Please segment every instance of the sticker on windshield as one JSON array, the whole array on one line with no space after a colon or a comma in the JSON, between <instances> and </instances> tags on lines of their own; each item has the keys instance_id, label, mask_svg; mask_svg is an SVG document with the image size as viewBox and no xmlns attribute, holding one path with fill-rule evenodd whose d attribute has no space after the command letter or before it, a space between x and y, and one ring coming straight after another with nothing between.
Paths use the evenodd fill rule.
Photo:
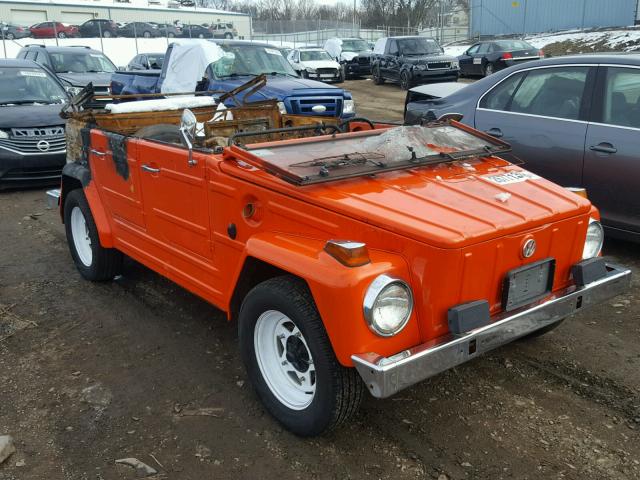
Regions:
<instances>
[{"instance_id":1,"label":"sticker on windshield","mask_svg":"<svg viewBox=\"0 0 640 480\"><path fill-rule=\"evenodd\" d=\"M25 76L33 77L37 77L46 78L46 74L44 72L36 71L20 71L20 75Z\"/></svg>"},{"instance_id":2,"label":"sticker on windshield","mask_svg":"<svg viewBox=\"0 0 640 480\"><path fill-rule=\"evenodd\" d=\"M276 55L280 56L281 54L279 50L268 48L264 48L265 52L272 55Z\"/></svg>"},{"instance_id":3,"label":"sticker on windshield","mask_svg":"<svg viewBox=\"0 0 640 480\"><path fill-rule=\"evenodd\" d=\"M513 171L503 174L483 176L488 180L498 185L504 185L522 182L529 180L534 180L542 178L530 172L526 171Z\"/></svg>"}]
</instances>

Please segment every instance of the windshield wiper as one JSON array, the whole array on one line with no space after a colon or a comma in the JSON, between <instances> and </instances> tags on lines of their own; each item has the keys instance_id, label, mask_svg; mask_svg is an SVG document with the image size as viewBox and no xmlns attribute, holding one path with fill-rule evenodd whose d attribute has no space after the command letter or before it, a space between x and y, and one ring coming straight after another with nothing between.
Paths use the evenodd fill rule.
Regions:
<instances>
[{"instance_id":1,"label":"windshield wiper","mask_svg":"<svg viewBox=\"0 0 640 480\"><path fill-rule=\"evenodd\" d=\"M290 167L304 168L313 167L320 167L318 175L322 177L328 176L332 170L354 166L364 165L369 163L379 168L385 168L387 165L383 161L386 157L382 154L374 152L352 152L338 155L323 157L309 161L291 164Z\"/></svg>"}]
</instances>

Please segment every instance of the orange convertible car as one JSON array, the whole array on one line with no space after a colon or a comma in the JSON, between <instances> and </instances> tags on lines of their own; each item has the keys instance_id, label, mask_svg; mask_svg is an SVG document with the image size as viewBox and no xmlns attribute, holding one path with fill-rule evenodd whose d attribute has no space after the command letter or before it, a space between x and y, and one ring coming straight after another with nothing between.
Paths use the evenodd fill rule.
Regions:
<instances>
[{"instance_id":1,"label":"orange convertible car","mask_svg":"<svg viewBox=\"0 0 640 480\"><path fill-rule=\"evenodd\" d=\"M281 116L275 104L232 109L221 117L215 106L199 106L184 111L168 101L164 111L132 112L145 102L133 102L132 110L77 113L68 123L68 157L60 191L49 194L58 199L71 253L78 270L88 280L105 281L120 273L124 253L222 309L238 322L240 347L250 380L269 413L298 435L317 435L345 421L356 411L365 389L376 397L385 397L515 339L547 332L571 315L627 289L631 271L607 263L599 256L603 239L597 211L587 199L497 157L509 149L506 144L449 119L414 127L375 124L362 118L342 125L303 124L312 120Z\"/></svg>"}]
</instances>

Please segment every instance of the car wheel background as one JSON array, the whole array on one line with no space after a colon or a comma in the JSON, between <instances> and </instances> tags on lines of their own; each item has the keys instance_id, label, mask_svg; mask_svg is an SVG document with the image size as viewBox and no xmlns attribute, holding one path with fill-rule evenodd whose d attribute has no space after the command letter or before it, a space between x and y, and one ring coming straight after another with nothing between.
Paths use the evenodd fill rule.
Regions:
<instances>
[{"instance_id":1,"label":"car wheel background","mask_svg":"<svg viewBox=\"0 0 640 480\"><path fill-rule=\"evenodd\" d=\"M224 38L231 39L233 39L233 35L232 34L227 32L226 34L225 32Z\"/></svg>"},{"instance_id":2,"label":"car wheel background","mask_svg":"<svg viewBox=\"0 0 640 480\"><path fill-rule=\"evenodd\" d=\"M489 76L495 72L495 68L492 63L487 63L484 68L483 71L485 77L488 76Z\"/></svg>"},{"instance_id":3,"label":"car wheel background","mask_svg":"<svg viewBox=\"0 0 640 480\"><path fill-rule=\"evenodd\" d=\"M13 40L15 39L15 35L12 33L8 33L5 38L9 40Z\"/></svg>"},{"instance_id":4,"label":"car wheel background","mask_svg":"<svg viewBox=\"0 0 640 480\"><path fill-rule=\"evenodd\" d=\"M112 33L108 30L106 30L103 32L103 36L104 38L108 38L112 37Z\"/></svg>"},{"instance_id":5,"label":"car wheel background","mask_svg":"<svg viewBox=\"0 0 640 480\"><path fill-rule=\"evenodd\" d=\"M411 87L411 83L410 76L409 72L405 70L401 72L400 77L400 85L403 90L407 90Z\"/></svg>"},{"instance_id":6,"label":"car wheel background","mask_svg":"<svg viewBox=\"0 0 640 480\"><path fill-rule=\"evenodd\" d=\"M384 80L380 72L379 66L377 66L373 69L372 74L373 80L375 85L380 85L384 83Z\"/></svg>"},{"instance_id":7,"label":"car wheel background","mask_svg":"<svg viewBox=\"0 0 640 480\"><path fill-rule=\"evenodd\" d=\"M145 31L143 34L144 38L151 38L151 33L149 31Z\"/></svg>"}]
</instances>

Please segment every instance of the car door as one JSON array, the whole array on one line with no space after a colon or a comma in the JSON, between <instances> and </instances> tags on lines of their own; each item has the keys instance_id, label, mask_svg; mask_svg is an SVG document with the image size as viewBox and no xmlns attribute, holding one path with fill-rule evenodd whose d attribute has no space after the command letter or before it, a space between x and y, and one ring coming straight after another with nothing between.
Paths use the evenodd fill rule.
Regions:
<instances>
[{"instance_id":1,"label":"car door","mask_svg":"<svg viewBox=\"0 0 640 480\"><path fill-rule=\"evenodd\" d=\"M474 73L474 69L473 60L474 59L473 55L476 54L481 44L478 43L472 46L459 57L459 63L461 71L464 74L470 75Z\"/></svg>"},{"instance_id":2,"label":"car door","mask_svg":"<svg viewBox=\"0 0 640 480\"><path fill-rule=\"evenodd\" d=\"M516 72L503 79L480 98L475 116L475 127L507 142L511 145L515 156L524 162L525 168L564 186L576 186L582 184L582 169L588 110L597 67L574 65L560 65L541 68L534 68Z\"/></svg>"},{"instance_id":3,"label":"car door","mask_svg":"<svg viewBox=\"0 0 640 480\"><path fill-rule=\"evenodd\" d=\"M398 43L396 39L392 38L388 40L388 48L387 53L384 57L384 63L382 67L382 73L385 78L393 80L397 80L399 77L399 63L400 53Z\"/></svg>"},{"instance_id":4,"label":"car door","mask_svg":"<svg viewBox=\"0 0 640 480\"><path fill-rule=\"evenodd\" d=\"M174 269L184 270L186 263L200 264L208 261L213 257L209 232L209 219L206 178L206 156L196 151L193 153L194 165L188 164L188 153L186 149L179 146L145 140L140 140L138 152L141 186L148 231L158 247L168 252L172 252L176 259L167 260Z\"/></svg>"},{"instance_id":5,"label":"car door","mask_svg":"<svg viewBox=\"0 0 640 480\"><path fill-rule=\"evenodd\" d=\"M640 141L640 68L628 66L600 67L596 87L595 103L592 120L588 125L585 144L583 182L590 199L599 209L606 225L618 229L640 232L640 196L638 192L640 185Z\"/></svg>"}]
</instances>

